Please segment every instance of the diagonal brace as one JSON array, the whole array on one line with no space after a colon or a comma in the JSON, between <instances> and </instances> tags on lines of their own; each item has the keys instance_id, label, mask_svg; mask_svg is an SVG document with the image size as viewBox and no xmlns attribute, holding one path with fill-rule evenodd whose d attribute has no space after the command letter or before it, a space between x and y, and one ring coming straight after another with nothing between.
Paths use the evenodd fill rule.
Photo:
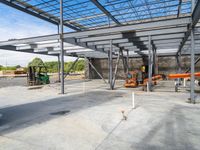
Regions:
<instances>
[{"instance_id":1,"label":"diagonal brace","mask_svg":"<svg viewBox=\"0 0 200 150\"><path fill-rule=\"evenodd\" d=\"M77 57L77 58L73 63L69 69L67 71L64 77L65 79L69 74L71 70L72 70L79 59L79 57Z\"/></svg>"}]
</instances>

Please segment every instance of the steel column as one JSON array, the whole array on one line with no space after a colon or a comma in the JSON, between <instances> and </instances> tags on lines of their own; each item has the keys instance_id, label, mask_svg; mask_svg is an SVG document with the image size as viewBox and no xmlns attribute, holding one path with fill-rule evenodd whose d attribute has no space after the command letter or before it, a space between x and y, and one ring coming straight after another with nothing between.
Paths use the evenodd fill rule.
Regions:
<instances>
[{"instance_id":1,"label":"steel column","mask_svg":"<svg viewBox=\"0 0 200 150\"><path fill-rule=\"evenodd\" d=\"M194 77L195 69L195 63L194 65L195 61L194 63L195 59L195 53L194 55L195 51L195 46L194 39L195 41L194 36L194 29L192 26L191 33L191 70L190 85L190 99L191 103L195 103L195 97L194 93L195 85L195 75ZM192 12L194 11L195 7L195 0L192 0Z\"/></svg>"},{"instance_id":2,"label":"steel column","mask_svg":"<svg viewBox=\"0 0 200 150\"><path fill-rule=\"evenodd\" d=\"M194 60L195 56L194 51L195 47L194 38L194 29L192 29L191 32L191 72L190 83L191 81L190 86L190 97L191 103L195 103L194 88L195 90L195 80L194 71L195 73Z\"/></svg>"},{"instance_id":3,"label":"steel column","mask_svg":"<svg viewBox=\"0 0 200 150\"><path fill-rule=\"evenodd\" d=\"M121 57L123 64L124 73L126 74L127 72L127 64L123 54L123 50L121 48L119 51L119 55L121 52Z\"/></svg>"},{"instance_id":4,"label":"steel column","mask_svg":"<svg viewBox=\"0 0 200 150\"><path fill-rule=\"evenodd\" d=\"M180 52L176 55L177 69L177 73L181 73L181 66L180 59L181 55Z\"/></svg>"},{"instance_id":5,"label":"steel column","mask_svg":"<svg viewBox=\"0 0 200 150\"><path fill-rule=\"evenodd\" d=\"M158 74L158 61L157 52L156 48L154 48L154 74Z\"/></svg>"},{"instance_id":6,"label":"steel column","mask_svg":"<svg viewBox=\"0 0 200 150\"><path fill-rule=\"evenodd\" d=\"M181 64L181 51L178 56L179 66L179 73L183 72L182 71Z\"/></svg>"},{"instance_id":7,"label":"steel column","mask_svg":"<svg viewBox=\"0 0 200 150\"><path fill-rule=\"evenodd\" d=\"M108 52L108 70L109 68L108 75L108 83L111 84L112 84L112 82L110 74L110 70L111 68L110 67L110 63L111 59L110 61L111 55L110 57L111 52L110 52ZM110 27L110 18L108 16L108 27ZM108 41L110 45L110 51L111 51L111 41Z\"/></svg>"},{"instance_id":8,"label":"steel column","mask_svg":"<svg viewBox=\"0 0 200 150\"><path fill-rule=\"evenodd\" d=\"M114 73L112 83L112 89L114 89L116 79L116 75L118 70L118 66L120 58L120 51L119 51L117 59Z\"/></svg>"},{"instance_id":9,"label":"steel column","mask_svg":"<svg viewBox=\"0 0 200 150\"><path fill-rule=\"evenodd\" d=\"M150 92L152 87L151 88L152 80L152 48L151 41L152 43L151 38L151 36L149 36L148 39L149 40L148 47L149 51L148 62L148 84L147 91Z\"/></svg>"},{"instance_id":10,"label":"steel column","mask_svg":"<svg viewBox=\"0 0 200 150\"><path fill-rule=\"evenodd\" d=\"M195 6L195 0L190 0L193 2L191 2L192 4L191 3L192 6L191 8L193 13Z\"/></svg>"},{"instance_id":11,"label":"steel column","mask_svg":"<svg viewBox=\"0 0 200 150\"><path fill-rule=\"evenodd\" d=\"M109 70L110 66L110 53L108 51L108 83L110 83L110 74Z\"/></svg>"},{"instance_id":12,"label":"steel column","mask_svg":"<svg viewBox=\"0 0 200 150\"><path fill-rule=\"evenodd\" d=\"M58 82L61 82L61 74L60 73L61 69L60 58L60 54L58 54ZM60 33L59 24L57 26L57 33L59 34ZM59 43L59 38L58 41Z\"/></svg>"},{"instance_id":13,"label":"steel column","mask_svg":"<svg viewBox=\"0 0 200 150\"><path fill-rule=\"evenodd\" d=\"M179 58L180 56L180 52L176 55L177 69L177 73L181 73L181 66ZM177 89L180 84L180 80L181 81L179 77L178 80L176 87L177 85Z\"/></svg>"},{"instance_id":14,"label":"steel column","mask_svg":"<svg viewBox=\"0 0 200 150\"><path fill-rule=\"evenodd\" d=\"M63 34L63 0L60 0L60 43L61 57L61 94L64 94L65 90L64 92L64 45L63 41L64 43Z\"/></svg>"},{"instance_id":15,"label":"steel column","mask_svg":"<svg viewBox=\"0 0 200 150\"><path fill-rule=\"evenodd\" d=\"M129 50L127 50L127 59L126 57L127 61L127 74L129 71Z\"/></svg>"},{"instance_id":16,"label":"steel column","mask_svg":"<svg viewBox=\"0 0 200 150\"><path fill-rule=\"evenodd\" d=\"M110 75L109 73L110 81L110 89L113 90L112 82L113 76L113 67L112 69L113 65L112 54L112 40L110 40L110 52L109 57L110 55L109 64L109 69Z\"/></svg>"},{"instance_id":17,"label":"steel column","mask_svg":"<svg viewBox=\"0 0 200 150\"><path fill-rule=\"evenodd\" d=\"M62 81L61 80L60 73L61 66L60 65L60 53L58 56L58 82Z\"/></svg>"}]
</instances>

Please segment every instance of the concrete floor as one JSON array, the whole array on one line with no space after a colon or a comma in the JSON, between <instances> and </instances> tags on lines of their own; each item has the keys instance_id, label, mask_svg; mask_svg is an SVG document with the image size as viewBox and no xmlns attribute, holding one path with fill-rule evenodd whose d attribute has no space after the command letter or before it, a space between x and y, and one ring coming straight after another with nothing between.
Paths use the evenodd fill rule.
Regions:
<instances>
[{"instance_id":1,"label":"concrete floor","mask_svg":"<svg viewBox=\"0 0 200 150\"><path fill-rule=\"evenodd\" d=\"M6 87L0 87L0 114L4 114L0 120L0 149L5 150L20 150L24 149L43 150L95 150L93 149L102 150L145 150L154 149L198 150L200 146L200 116L200 104L190 104L185 102L189 96L187 89L183 88L177 93L174 92L174 82L162 81L155 87L154 92L150 93L142 92L140 88L134 89L124 89L122 81L117 81L116 90L112 91L108 90L109 86L100 80L82 80L66 81L66 94L62 95L58 94L60 90L59 84L46 85L39 89L29 89L25 86L12 86L19 82L15 80L7 80L12 84ZM131 109L132 99L132 92L135 92L135 97L136 109ZM122 120L122 110L124 110L128 120Z\"/></svg>"}]
</instances>

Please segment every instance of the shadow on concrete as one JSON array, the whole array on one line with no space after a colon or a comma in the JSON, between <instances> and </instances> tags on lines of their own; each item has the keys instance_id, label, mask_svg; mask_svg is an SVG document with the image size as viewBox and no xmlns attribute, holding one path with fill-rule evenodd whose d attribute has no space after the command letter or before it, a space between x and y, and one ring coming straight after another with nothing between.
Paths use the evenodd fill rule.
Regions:
<instances>
[{"instance_id":1,"label":"shadow on concrete","mask_svg":"<svg viewBox=\"0 0 200 150\"><path fill-rule=\"evenodd\" d=\"M181 150L185 149L186 150L196 150L190 140L188 131L190 130L190 126L187 124L186 120L187 120L183 114L181 109L189 109L187 108L189 107L183 108L184 107L181 108L177 106L175 106L158 124L152 128L144 138L138 143L136 143L132 144L131 148L141 150L163 150L174 149ZM192 108L188 108L190 109L192 109Z\"/></svg>"},{"instance_id":2,"label":"shadow on concrete","mask_svg":"<svg viewBox=\"0 0 200 150\"><path fill-rule=\"evenodd\" d=\"M59 97L60 98L51 99L43 101L36 102L19 105L14 106L1 109L0 110L0 114L3 114L3 116L0 120L0 135L8 133L24 128L37 124L39 124L55 118L60 117L59 115L52 115L52 114L61 112L61 116L62 115L66 115L82 110L108 102L113 100L116 99L115 95L122 95L122 93L120 92L98 91L92 91L94 92L90 92L83 94L72 95ZM62 113L63 112L68 112L66 113Z\"/></svg>"}]
</instances>

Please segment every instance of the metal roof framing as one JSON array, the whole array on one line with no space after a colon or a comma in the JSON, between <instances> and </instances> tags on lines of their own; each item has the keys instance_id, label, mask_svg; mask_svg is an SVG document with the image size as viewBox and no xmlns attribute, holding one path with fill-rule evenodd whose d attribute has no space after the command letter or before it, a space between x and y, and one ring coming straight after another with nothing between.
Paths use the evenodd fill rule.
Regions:
<instances>
[{"instance_id":1,"label":"metal roof framing","mask_svg":"<svg viewBox=\"0 0 200 150\"><path fill-rule=\"evenodd\" d=\"M195 36L196 42L200 41L199 33L200 27L198 24L200 16L200 1L196 1L196 6L191 15L191 1L173 0L157 1L149 0L139 1L125 0L100 1L96 0L74 0L76 1L63 0L63 12L64 18L63 22L65 26L75 30L74 32L63 33L65 55L74 56L82 55L84 54L94 58L101 58L108 57L107 54L110 48L110 40L112 40L113 46L113 54L117 55L120 50L125 50L130 52L129 57L136 57L148 54L148 39L151 35L152 45L158 50L158 56L170 55L175 55L182 50L184 54L189 54L187 47L191 29L195 27ZM51 35L5 41L0 41L0 48L17 51L37 53L51 55L56 55L60 54L58 41L60 37L59 33L54 35ZM0 0L4 4L54 24L59 25L60 21L59 14L59 1L47 0L42 0L40 3L36 0ZM109 27L108 25L108 18L112 19Z\"/></svg>"},{"instance_id":2,"label":"metal roof framing","mask_svg":"<svg viewBox=\"0 0 200 150\"><path fill-rule=\"evenodd\" d=\"M98 8L110 18L118 25L121 25L121 23L114 17L110 14L111 13L107 11L98 1L99 0L91 0Z\"/></svg>"},{"instance_id":3,"label":"metal roof framing","mask_svg":"<svg viewBox=\"0 0 200 150\"><path fill-rule=\"evenodd\" d=\"M16 0L0 0L0 2L16 9L24 12L31 15L39 18L46 21L56 25L59 25L59 19L57 18L52 17L54 16L47 15L43 16L45 15L41 15L41 11L40 14L38 11L38 13L31 11L30 10L27 5L25 8L20 6L13 3ZM72 25L65 22L64 25L65 26L70 28L76 31L80 31L81 30L77 27Z\"/></svg>"},{"instance_id":4,"label":"metal roof framing","mask_svg":"<svg viewBox=\"0 0 200 150\"><path fill-rule=\"evenodd\" d=\"M185 32L185 35L179 47L177 54L180 52L181 52L182 49L185 44L185 43L188 39L191 33L192 28L194 28L199 21L200 17L200 1L198 0L196 4L193 12L191 16L191 22L192 23L188 24L187 28L188 28L187 32Z\"/></svg>"}]
</instances>

